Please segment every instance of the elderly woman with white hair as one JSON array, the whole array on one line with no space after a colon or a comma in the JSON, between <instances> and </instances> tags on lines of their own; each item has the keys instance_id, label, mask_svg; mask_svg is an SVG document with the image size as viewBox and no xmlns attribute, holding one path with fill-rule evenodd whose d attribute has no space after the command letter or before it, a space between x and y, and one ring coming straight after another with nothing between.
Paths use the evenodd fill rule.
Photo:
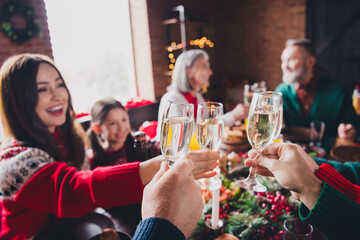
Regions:
<instances>
[{"instance_id":1,"label":"elderly woman with white hair","mask_svg":"<svg viewBox=\"0 0 360 240\"><path fill-rule=\"evenodd\" d=\"M168 101L184 103L190 103L194 104L194 114L196 119L197 108L197 104L204 102L206 102L201 94L202 87L208 87L210 77L213 73L210 67L209 58L208 54L203 50L189 50L179 55L176 61L172 77L172 84L168 87L168 91L161 99L158 115L158 121L161 122L163 113L165 109L166 103ZM243 104L239 104L232 110L224 115L224 122L225 126L233 126L237 120L242 120L246 118L249 110L249 106ZM160 129L161 125L160 123L158 126L158 134Z\"/></svg>"}]
</instances>

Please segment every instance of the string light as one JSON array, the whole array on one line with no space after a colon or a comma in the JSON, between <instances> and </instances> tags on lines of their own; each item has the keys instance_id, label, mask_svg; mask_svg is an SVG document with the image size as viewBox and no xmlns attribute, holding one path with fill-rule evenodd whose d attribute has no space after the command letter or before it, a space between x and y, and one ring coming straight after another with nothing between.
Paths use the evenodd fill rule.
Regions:
<instances>
[{"instance_id":1,"label":"string light","mask_svg":"<svg viewBox=\"0 0 360 240\"><path fill-rule=\"evenodd\" d=\"M169 68L172 72L173 71L175 62L176 61L174 57L173 51L182 49L184 47L182 43L180 43L172 42L170 46L167 47L169 62L170 60ZM189 44L192 46L196 46L202 49L206 47L212 48L214 47L214 43L209 39L205 38L207 37L201 37L203 38L192 40L190 40Z\"/></svg>"}]
</instances>

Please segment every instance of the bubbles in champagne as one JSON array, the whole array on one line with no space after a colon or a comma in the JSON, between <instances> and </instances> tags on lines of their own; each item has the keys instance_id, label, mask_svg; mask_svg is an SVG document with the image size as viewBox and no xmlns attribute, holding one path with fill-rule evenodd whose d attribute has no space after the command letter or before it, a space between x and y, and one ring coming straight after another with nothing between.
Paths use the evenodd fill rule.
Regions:
<instances>
[{"instance_id":1,"label":"bubbles in champagne","mask_svg":"<svg viewBox=\"0 0 360 240\"><path fill-rule=\"evenodd\" d=\"M198 141L201 149L205 149L206 148L212 150L218 150L220 147L221 142L221 138L224 126L222 119L210 118L212 119L205 119L197 122L197 131Z\"/></svg>"},{"instance_id":2,"label":"bubbles in champagne","mask_svg":"<svg viewBox=\"0 0 360 240\"><path fill-rule=\"evenodd\" d=\"M162 123L160 141L161 149L162 153L165 157L171 166L176 160L184 158L189 148L190 141L193 130L193 119L188 117L171 117L163 119Z\"/></svg>"},{"instance_id":3,"label":"bubbles in champagne","mask_svg":"<svg viewBox=\"0 0 360 240\"><path fill-rule=\"evenodd\" d=\"M249 113L247 129L248 140L254 149L261 151L273 141L276 133L277 126L279 122L278 116L280 111L275 112L271 112L271 109L257 109L254 111L250 111Z\"/></svg>"}]
</instances>

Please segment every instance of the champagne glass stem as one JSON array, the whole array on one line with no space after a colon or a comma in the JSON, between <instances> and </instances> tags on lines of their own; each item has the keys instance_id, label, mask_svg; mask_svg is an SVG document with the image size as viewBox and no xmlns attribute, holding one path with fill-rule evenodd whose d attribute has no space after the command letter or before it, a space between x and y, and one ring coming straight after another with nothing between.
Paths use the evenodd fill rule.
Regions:
<instances>
[{"instance_id":1,"label":"champagne glass stem","mask_svg":"<svg viewBox=\"0 0 360 240\"><path fill-rule=\"evenodd\" d=\"M258 181L256 178L256 166L252 166L249 171L249 173L246 179L242 180L236 181L236 184L241 187L244 188L255 191L256 192L264 192L268 189L265 186L258 182Z\"/></svg>"}]
</instances>

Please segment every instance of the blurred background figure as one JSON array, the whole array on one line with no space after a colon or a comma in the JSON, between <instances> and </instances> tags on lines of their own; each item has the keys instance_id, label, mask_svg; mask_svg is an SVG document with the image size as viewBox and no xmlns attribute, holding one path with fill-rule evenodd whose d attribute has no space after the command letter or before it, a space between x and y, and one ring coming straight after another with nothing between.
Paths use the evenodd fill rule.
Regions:
<instances>
[{"instance_id":1,"label":"blurred background figure","mask_svg":"<svg viewBox=\"0 0 360 240\"><path fill-rule=\"evenodd\" d=\"M315 50L311 42L306 39L290 39L286 42L286 46L281 55L281 68L283 72L282 83L275 89L283 94L284 120L286 127L297 126L309 128L310 122L321 121L325 122L325 131L323 141L324 148L329 148L337 136L339 130L339 136L350 140L354 140L356 132L356 115L351 100L351 96L343 85L319 74L314 68L316 60ZM346 124L344 128L341 123Z\"/></svg>"},{"instance_id":2,"label":"blurred background figure","mask_svg":"<svg viewBox=\"0 0 360 240\"><path fill-rule=\"evenodd\" d=\"M158 135L160 131L163 112L167 101L170 101L184 103L190 103L194 104L194 116L196 120L197 108L197 104L204 102L206 102L201 93L203 87L209 87L209 80L213 72L210 67L209 56L204 50L189 50L179 55L176 61L172 77L172 81L166 94L161 99L158 115ZM225 126L233 126L237 120L244 120L248 116L249 106L244 104L238 104L233 110L225 114L224 115L224 122Z\"/></svg>"}]
</instances>

